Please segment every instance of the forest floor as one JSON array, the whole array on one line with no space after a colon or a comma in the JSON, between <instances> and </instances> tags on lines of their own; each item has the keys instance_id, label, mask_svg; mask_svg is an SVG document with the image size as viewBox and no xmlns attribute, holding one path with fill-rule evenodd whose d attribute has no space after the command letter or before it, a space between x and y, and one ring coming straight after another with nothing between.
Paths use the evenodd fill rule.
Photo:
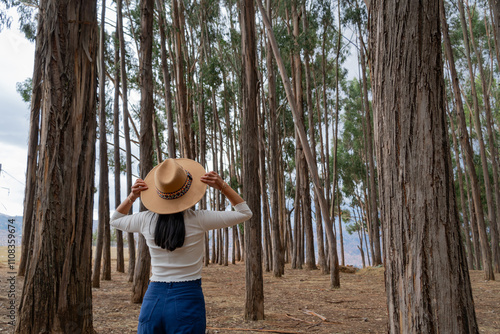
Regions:
<instances>
[{"instance_id":1,"label":"forest floor","mask_svg":"<svg viewBox=\"0 0 500 334\"><path fill-rule=\"evenodd\" d=\"M351 273L341 273L341 289L329 290L329 276L321 274L319 270L293 270L287 265L283 278L274 278L271 273L264 272L265 321L247 322L243 320L245 296L245 266L243 262L228 266L213 265L203 268L203 283L207 312L207 333L236 334L259 333L387 333L387 312L383 268L367 268ZM93 288L93 322L96 333L135 333L141 305L130 303L131 285L128 281L128 274L115 272L116 264L113 260L112 281L101 281L101 288ZM500 281L484 281L482 271L470 271L477 317L481 333L500 333ZM12 326L8 325L7 311L9 283L5 280L10 276L2 250L0 257L0 333L12 333ZM22 277L16 277L16 303L18 306L22 287Z\"/></svg>"}]
</instances>

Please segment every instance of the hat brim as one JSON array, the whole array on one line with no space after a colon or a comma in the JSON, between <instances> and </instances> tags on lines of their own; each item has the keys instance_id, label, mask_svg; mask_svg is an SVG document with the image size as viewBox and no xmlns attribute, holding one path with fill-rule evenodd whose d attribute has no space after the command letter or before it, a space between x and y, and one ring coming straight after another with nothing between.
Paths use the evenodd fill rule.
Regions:
<instances>
[{"instance_id":1,"label":"hat brim","mask_svg":"<svg viewBox=\"0 0 500 334\"><path fill-rule=\"evenodd\" d=\"M180 158L174 160L192 175L192 182L190 188L183 196L176 199L164 199L159 196L156 190L154 177L156 169L159 165L153 168L148 174L144 180L148 187L148 189L141 192L141 201L148 210L160 214L169 214L181 212L193 206L202 199L206 191L207 185L201 181L201 178L206 172L203 166L194 160L188 159Z\"/></svg>"}]
</instances>

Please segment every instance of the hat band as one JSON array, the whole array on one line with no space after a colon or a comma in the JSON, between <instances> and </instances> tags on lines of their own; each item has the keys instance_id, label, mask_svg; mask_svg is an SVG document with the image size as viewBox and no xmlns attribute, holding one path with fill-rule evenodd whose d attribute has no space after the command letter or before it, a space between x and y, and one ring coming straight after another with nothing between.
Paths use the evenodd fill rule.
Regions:
<instances>
[{"instance_id":1,"label":"hat band","mask_svg":"<svg viewBox=\"0 0 500 334\"><path fill-rule=\"evenodd\" d=\"M187 176L186 181L182 187L178 190L174 192L163 192L156 188L158 196L166 200L171 200L176 199L181 197L188 191L190 187L192 182L192 178L191 174L187 171L186 170Z\"/></svg>"}]
</instances>

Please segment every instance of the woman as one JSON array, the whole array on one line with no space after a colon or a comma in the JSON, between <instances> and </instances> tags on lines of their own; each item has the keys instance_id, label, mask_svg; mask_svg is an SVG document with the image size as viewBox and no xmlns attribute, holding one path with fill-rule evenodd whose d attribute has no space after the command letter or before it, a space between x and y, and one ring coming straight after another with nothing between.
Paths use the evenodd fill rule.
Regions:
<instances>
[{"instance_id":1,"label":"woman","mask_svg":"<svg viewBox=\"0 0 500 334\"><path fill-rule=\"evenodd\" d=\"M231 226L246 221L252 216L252 212L242 198L214 172L207 173L199 163L189 159L167 159L150 171L144 180L138 179L132 187L130 195L119 206L111 218L111 225L123 231L140 233L145 237L151 257L152 274L148 288L144 297L139 318L138 333L180 333L205 334L206 322L205 304L201 286L201 274L204 251L204 236L206 231ZM204 195L208 185L222 192L232 204L236 211L208 211L191 209ZM132 215L127 215L133 203L139 197L148 210Z\"/></svg>"}]
</instances>

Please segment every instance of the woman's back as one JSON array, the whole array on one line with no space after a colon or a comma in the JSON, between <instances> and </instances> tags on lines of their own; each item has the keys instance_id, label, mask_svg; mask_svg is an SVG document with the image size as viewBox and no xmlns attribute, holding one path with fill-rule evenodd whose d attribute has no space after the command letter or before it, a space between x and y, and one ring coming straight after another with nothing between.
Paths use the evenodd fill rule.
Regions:
<instances>
[{"instance_id":1,"label":"woman's back","mask_svg":"<svg viewBox=\"0 0 500 334\"><path fill-rule=\"evenodd\" d=\"M211 230L231 226L243 222L251 217L252 214L246 203L241 203L233 207L237 211L226 211L188 210L184 211L185 237L184 244L173 251L163 249L157 245L154 240L154 235L155 229L158 219L158 214L150 211L146 211L132 215L125 215L115 212L111 219L111 225L117 228L130 232L139 232L145 237L151 257L152 272L151 281L166 282L174 282L195 280L201 278L201 272L203 264L204 246L204 232Z\"/></svg>"}]
</instances>

